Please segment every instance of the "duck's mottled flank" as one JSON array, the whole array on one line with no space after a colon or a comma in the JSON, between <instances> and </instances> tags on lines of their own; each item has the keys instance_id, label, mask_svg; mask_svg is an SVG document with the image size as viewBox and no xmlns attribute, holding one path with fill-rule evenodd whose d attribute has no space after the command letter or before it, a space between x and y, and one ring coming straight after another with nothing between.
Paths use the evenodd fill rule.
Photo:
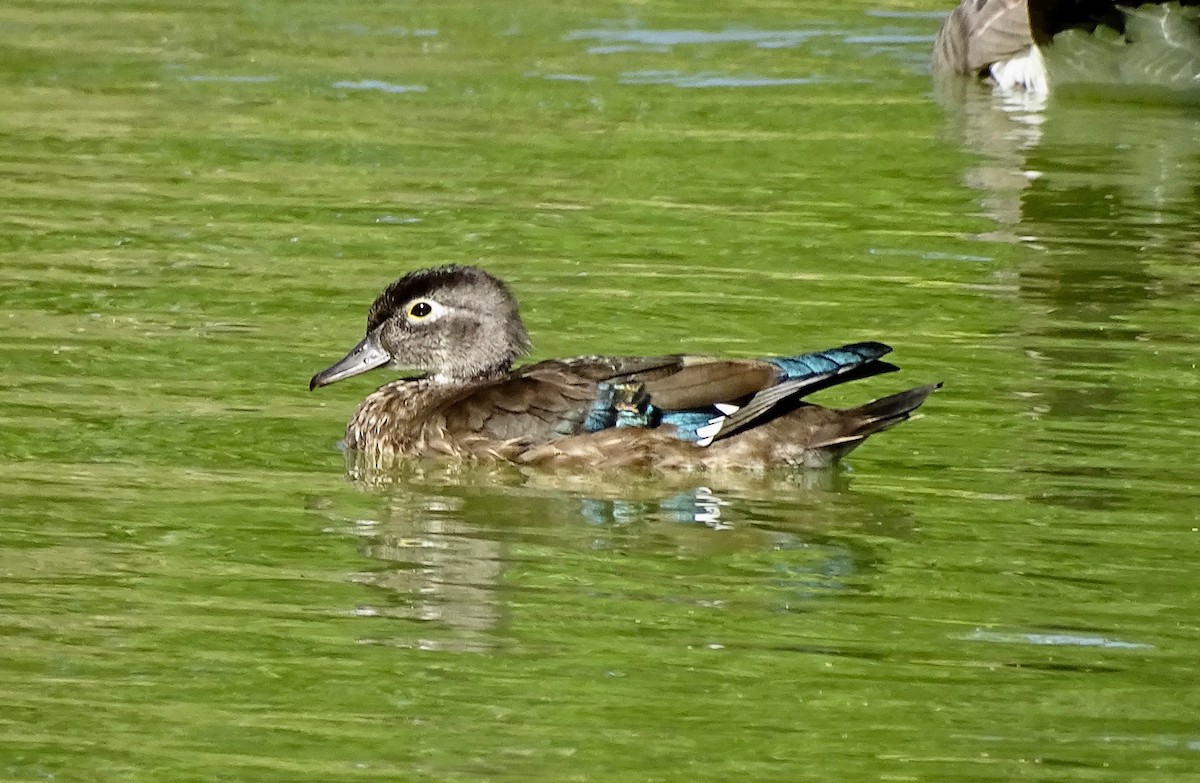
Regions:
<instances>
[{"instance_id":1,"label":"duck's mottled flank","mask_svg":"<svg viewBox=\"0 0 1200 783\"><path fill-rule=\"evenodd\" d=\"M514 369L511 362L528 348L528 339L512 294L502 282L477 267L451 266L411 272L386 288L371 307L366 337L346 357L312 378L313 389L385 364L422 371L422 376L391 381L366 397L347 425L345 446L381 463L395 458L434 457L461 460L502 460L522 464L609 468L636 467L665 469L793 467L827 467L872 435L907 419L940 384L921 386L848 409L824 408L801 399L822 388L898 370L882 359L892 348L879 342L856 343L824 351L772 359L723 359L693 355L637 356L592 356L546 360ZM414 310L414 301L431 304Z\"/></svg>"}]
</instances>

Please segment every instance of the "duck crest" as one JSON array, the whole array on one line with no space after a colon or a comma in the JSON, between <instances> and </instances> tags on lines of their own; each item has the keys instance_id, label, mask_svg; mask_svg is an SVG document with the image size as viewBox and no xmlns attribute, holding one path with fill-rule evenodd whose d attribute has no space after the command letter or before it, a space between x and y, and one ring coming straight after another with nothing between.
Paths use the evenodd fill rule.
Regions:
<instances>
[{"instance_id":1,"label":"duck crest","mask_svg":"<svg viewBox=\"0 0 1200 783\"><path fill-rule=\"evenodd\" d=\"M367 331L372 331L398 312L406 304L414 300L434 295L443 290L460 289L478 284L487 274L477 268L458 265L447 265L416 271L403 276L387 286L374 300L368 312ZM507 297L512 297L506 285L498 279L487 276Z\"/></svg>"},{"instance_id":2,"label":"duck crest","mask_svg":"<svg viewBox=\"0 0 1200 783\"><path fill-rule=\"evenodd\" d=\"M385 365L419 370L425 375L389 382L365 398L347 426L345 446L383 461L404 458L498 459L524 464L681 469L712 468L825 467L871 436L908 418L941 383L920 386L852 408L832 409L808 402L804 397L827 387L899 370L882 359L892 348L874 341L780 358L732 359L690 355L638 356L591 356L546 360L512 369L512 360L527 350L528 338L510 291L500 280L476 267L448 266L411 272L388 286L371 305L365 338L344 358L312 378L311 389Z\"/></svg>"}]
</instances>

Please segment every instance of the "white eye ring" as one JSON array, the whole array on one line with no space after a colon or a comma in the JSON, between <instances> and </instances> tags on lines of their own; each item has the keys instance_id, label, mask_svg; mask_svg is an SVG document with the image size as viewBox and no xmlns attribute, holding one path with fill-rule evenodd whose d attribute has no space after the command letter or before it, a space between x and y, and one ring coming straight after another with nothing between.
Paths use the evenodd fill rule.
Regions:
<instances>
[{"instance_id":1,"label":"white eye ring","mask_svg":"<svg viewBox=\"0 0 1200 783\"><path fill-rule=\"evenodd\" d=\"M405 317L409 322L422 323L432 322L443 316L447 309L436 301L426 298L418 298L408 303L404 309Z\"/></svg>"}]
</instances>

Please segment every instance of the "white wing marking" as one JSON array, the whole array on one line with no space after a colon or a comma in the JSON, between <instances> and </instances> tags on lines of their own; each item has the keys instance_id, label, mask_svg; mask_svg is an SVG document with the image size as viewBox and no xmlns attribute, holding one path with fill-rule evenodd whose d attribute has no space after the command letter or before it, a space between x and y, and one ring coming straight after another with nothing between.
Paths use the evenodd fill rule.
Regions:
<instances>
[{"instance_id":1,"label":"white wing marking","mask_svg":"<svg viewBox=\"0 0 1200 783\"><path fill-rule=\"evenodd\" d=\"M710 419L707 424L697 428L696 432L699 437L697 445L703 447L710 445L721 430L727 418L741 408L737 405L726 403L715 403L714 407L723 414Z\"/></svg>"}]
</instances>

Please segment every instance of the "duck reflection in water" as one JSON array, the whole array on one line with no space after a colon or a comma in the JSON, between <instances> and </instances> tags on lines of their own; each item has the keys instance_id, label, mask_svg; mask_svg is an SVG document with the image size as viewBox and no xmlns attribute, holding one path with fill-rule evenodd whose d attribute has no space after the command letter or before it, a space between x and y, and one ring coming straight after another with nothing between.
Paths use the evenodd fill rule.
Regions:
<instances>
[{"instance_id":1,"label":"duck reflection in water","mask_svg":"<svg viewBox=\"0 0 1200 783\"><path fill-rule=\"evenodd\" d=\"M531 600L525 590L564 590L568 604L589 591L588 582L602 573L607 580L627 569L652 572L671 562L706 561L700 570L711 575L711 583L697 574L683 595L676 580L665 579L650 600L693 601L709 610L744 596L750 580L758 582L772 609L786 610L858 585L886 559L884 540L908 537L916 525L907 505L892 498L847 491L847 473L830 471L792 475L706 474L704 486L685 474L581 476L498 465L434 463L414 460L385 476L371 471L362 498L371 499L371 508L338 512L326 498L321 513L358 540L361 553L376 563L353 578L377 592L363 601L356 612L381 619L365 642L435 650L486 652L501 646ZM721 574L736 561L739 577L734 588ZM563 571L576 574L564 582Z\"/></svg>"},{"instance_id":2,"label":"duck reflection in water","mask_svg":"<svg viewBox=\"0 0 1200 783\"><path fill-rule=\"evenodd\" d=\"M529 350L529 339L509 287L491 274L474 267L448 266L411 272L388 286L370 306L365 337L347 356L311 378L310 390L386 365L423 374L386 383L363 401L346 428L345 446L381 466L404 457L505 461L518 464L576 468L745 469L828 467L874 434L906 420L940 384L920 386L852 408L830 409L802 399L825 388L898 370L883 359L891 347L873 341L784 358L728 359L689 355L642 356L593 356L547 360L513 369L514 361Z\"/></svg>"}]
</instances>

